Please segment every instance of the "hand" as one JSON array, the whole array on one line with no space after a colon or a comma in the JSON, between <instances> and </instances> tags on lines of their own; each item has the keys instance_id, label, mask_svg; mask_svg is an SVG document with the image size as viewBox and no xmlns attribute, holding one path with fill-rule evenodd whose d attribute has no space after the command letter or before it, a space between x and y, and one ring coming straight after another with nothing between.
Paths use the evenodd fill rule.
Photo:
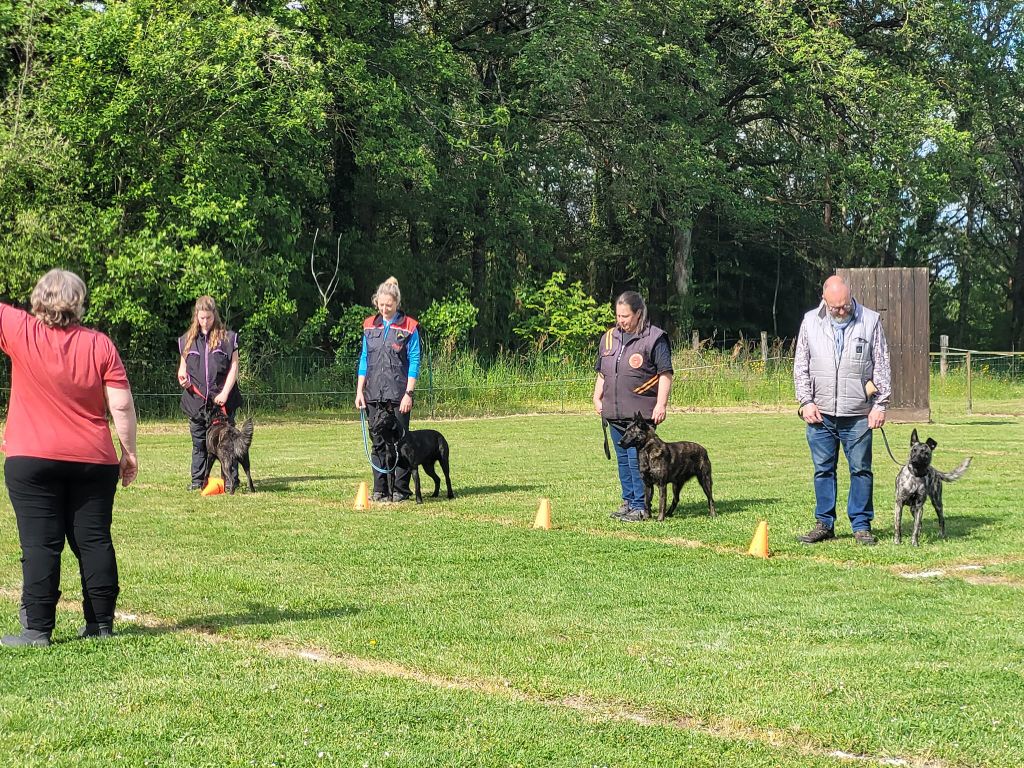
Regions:
<instances>
[{"instance_id":1,"label":"hand","mask_svg":"<svg viewBox=\"0 0 1024 768\"><path fill-rule=\"evenodd\" d=\"M127 487L136 479L138 472L138 461L135 454L122 451L121 458L119 464L119 475L123 487Z\"/></svg>"},{"instance_id":2,"label":"hand","mask_svg":"<svg viewBox=\"0 0 1024 768\"><path fill-rule=\"evenodd\" d=\"M358 410L362 410L366 409L366 404L363 392L361 390L356 392L355 400L354 404Z\"/></svg>"},{"instance_id":3,"label":"hand","mask_svg":"<svg viewBox=\"0 0 1024 768\"><path fill-rule=\"evenodd\" d=\"M181 387L186 388L189 382L189 378L187 373L183 371L179 371L177 377L179 383Z\"/></svg>"},{"instance_id":4,"label":"hand","mask_svg":"<svg viewBox=\"0 0 1024 768\"><path fill-rule=\"evenodd\" d=\"M411 411L413 404L413 400L411 396L407 394L404 394L400 402L399 411L404 414L408 413Z\"/></svg>"},{"instance_id":5,"label":"hand","mask_svg":"<svg viewBox=\"0 0 1024 768\"><path fill-rule=\"evenodd\" d=\"M809 425L819 424L823 423L823 419L819 410L816 404L811 402L804 405L800 411L801 418Z\"/></svg>"},{"instance_id":6,"label":"hand","mask_svg":"<svg viewBox=\"0 0 1024 768\"><path fill-rule=\"evenodd\" d=\"M227 399L227 393L223 392L219 392L214 398L214 402L217 406L224 407Z\"/></svg>"},{"instance_id":7,"label":"hand","mask_svg":"<svg viewBox=\"0 0 1024 768\"><path fill-rule=\"evenodd\" d=\"M667 414L666 411L666 406L661 404L655 404L652 415L652 420L656 425L662 423L665 419Z\"/></svg>"},{"instance_id":8,"label":"hand","mask_svg":"<svg viewBox=\"0 0 1024 768\"><path fill-rule=\"evenodd\" d=\"M886 413L885 411L874 407L868 414L868 425L869 429L875 429L884 426Z\"/></svg>"},{"instance_id":9,"label":"hand","mask_svg":"<svg viewBox=\"0 0 1024 768\"><path fill-rule=\"evenodd\" d=\"M594 397L593 400L594 409L599 416L603 414L603 399Z\"/></svg>"}]
</instances>

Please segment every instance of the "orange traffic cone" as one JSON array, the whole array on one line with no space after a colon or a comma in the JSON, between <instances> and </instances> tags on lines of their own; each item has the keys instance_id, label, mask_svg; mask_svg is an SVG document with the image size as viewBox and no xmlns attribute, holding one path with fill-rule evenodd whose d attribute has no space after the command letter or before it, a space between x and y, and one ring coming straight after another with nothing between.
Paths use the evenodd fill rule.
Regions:
<instances>
[{"instance_id":1,"label":"orange traffic cone","mask_svg":"<svg viewBox=\"0 0 1024 768\"><path fill-rule=\"evenodd\" d=\"M222 478L210 478L205 488L202 489L201 494L203 496L211 496L225 493L224 482Z\"/></svg>"},{"instance_id":2,"label":"orange traffic cone","mask_svg":"<svg viewBox=\"0 0 1024 768\"><path fill-rule=\"evenodd\" d=\"M550 500L543 497L540 501L533 526L536 529L541 529L550 530L552 526L551 517L551 505Z\"/></svg>"},{"instance_id":3,"label":"orange traffic cone","mask_svg":"<svg viewBox=\"0 0 1024 768\"><path fill-rule=\"evenodd\" d=\"M748 552L749 555L761 558L768 559L770 555L768 544L768 525L767 521L761 521L758 525L750 545Z\"/></svg>"},{"instance_id":4,"label":"orange traffic cone","mask_svg":"<svg viewBox=\"0 0 1024 768\"><path fill-rule=\"evenodd\" d=\"M370 505L367 483L365 481L360 483L354 502L354 510L364 510L369 509Z\"/></svg>"}]
</instances>

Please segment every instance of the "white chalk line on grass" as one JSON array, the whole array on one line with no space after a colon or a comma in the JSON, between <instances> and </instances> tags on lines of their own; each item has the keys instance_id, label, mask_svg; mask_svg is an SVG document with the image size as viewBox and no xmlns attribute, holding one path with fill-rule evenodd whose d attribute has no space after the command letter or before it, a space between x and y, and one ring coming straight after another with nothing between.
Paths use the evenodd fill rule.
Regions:
<instances>
[{"instance_id":1,"label":"white chalk line on grass","mask_svg":"<svg viewBox=\"0 0 1024 768\"><path fill-rule=\"evenodd\" d=\"M712 721L690 716L668 717L621 703L604 701L582 694L548 697L519 690L507 679L494 680L439 675L389 661L335 653L317 648L274 641L259 641L218 632L215 627L185 623L177 624L152 615L118 611L115 617L120 621L153 630L181 634L207 642L257 650L277 657L342 668L355 675L386 677L415 683L433 688L504 697L522 703L572 711L593 720L625 722L644 727L658 727L690 732L719 739L762 744L778 751L794 752L807 757L829 758L844 762L915 768L950 768L949 764L940 760L855 753L821 746L808 735L801 736L793 731L775 728L755 728L728 718ZM13 600L20 600L20 591L0 587L0 596ZM80 601L63 600L62 607L81 610Z\"/></svg>"}]
</instances>

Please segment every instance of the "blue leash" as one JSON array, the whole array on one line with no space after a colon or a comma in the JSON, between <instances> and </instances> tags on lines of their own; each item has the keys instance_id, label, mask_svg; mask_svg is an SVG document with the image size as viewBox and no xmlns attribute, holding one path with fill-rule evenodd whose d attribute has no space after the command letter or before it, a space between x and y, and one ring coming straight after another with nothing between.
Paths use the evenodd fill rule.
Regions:
<instances>
[{"instance_id":1,"label":"blue leash","mask_svg":"<svg viewBox=\"0 0 1024 768\"><path fill-rule=\"evenodd\" d=\"M382 474L391 474L396 471L398 464L398 454L397 443L394 445L396 457L394 466L388 469L384 469L379 467L374 464L369 447L368 434L368 430L366 422L366 408L359 409L364 447L364 451L368 461L373 469Z\"/></svg>"}]
</instances>

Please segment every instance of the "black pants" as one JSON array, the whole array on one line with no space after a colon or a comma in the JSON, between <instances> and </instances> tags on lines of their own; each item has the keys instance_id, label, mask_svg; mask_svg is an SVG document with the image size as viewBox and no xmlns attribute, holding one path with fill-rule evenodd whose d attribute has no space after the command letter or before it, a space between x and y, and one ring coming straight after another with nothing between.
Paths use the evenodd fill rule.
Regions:
<instances>
[{"instance_id":1,"label":"black pants","mask_svg":"<svg viewBox=\"0 0 1024 768\"><path fill-rule=\"evenodd\" d=\"M117 465L94 464L25 457L10 457L4 462L5 481L16 517L22 553L23 586L22 605L26 615L26 628L50 633L54 627L56 606L60 596L60 562L65 538L78 560L82 586L84 615L87 623L112 622L119 589L116 559L111 537L112 508L119 472Z\"/></svg>"},{"instance_id":2,"label":"black pants","mask_svg":"<svg viewBox=\"0 0 1024 768\"><path fill-rule=\"evenodd\" d=\"M394 447L385 443L381 438L371 432L371 436L373 447L372 453L373 463L378 467L388 469L396 465L396 457ZM411 474L409 469L397 468L394 473L394 492L409 496ZM373 493L389 494L388 475L373 469ZM367 402L367 415L368 423L373 424L376 412L384 407L386 403ZM411 412L403 414L398 409L398 403L393 404L396 418L405 430L409 429Z\"/></svg>"},{"instance_id":3,"label":"black pants","mask_svg":"<svg viewBox=\"0 0 1024 768\"><path fill-rule=\"evenodd\" d=\"M189 418L189 429L192 440L191 479L193 487L204 482L208 455L206 447L206 441L207 429L205 419ZM225 474L230 473L234 487L238 487L238 464L235 460L229 469L226 469ZM230 410L226 415L231 426L235 424L235 410Z\"/></svg>"}]
</instances>

